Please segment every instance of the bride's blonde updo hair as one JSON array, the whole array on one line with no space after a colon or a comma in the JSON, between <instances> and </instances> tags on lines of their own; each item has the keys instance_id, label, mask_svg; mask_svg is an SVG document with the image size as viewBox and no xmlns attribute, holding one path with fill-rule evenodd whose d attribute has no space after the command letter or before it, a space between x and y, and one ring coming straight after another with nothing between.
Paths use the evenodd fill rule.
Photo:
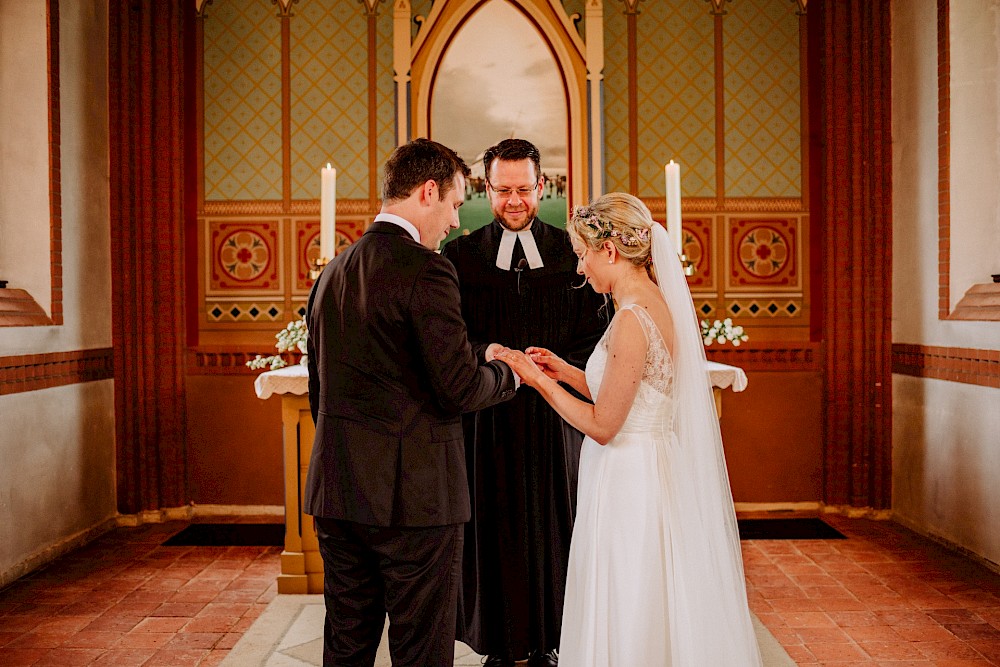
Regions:
<instances>
[{"instance_id":1,"label":"bride's blonde updo hair","mask_svg":"<svg viewBox=\"0 0 1000 667\"><path fill-rule=\"evenodd\" d=\"M638 198L627 193L613 192L601 196L588 206L576 206L566 228L568 233L593 250L600 250L609 239L616 247L620 256L635 265L651 270L651 225L655 223L647 206Z\"/></svg>"}]
</instances>

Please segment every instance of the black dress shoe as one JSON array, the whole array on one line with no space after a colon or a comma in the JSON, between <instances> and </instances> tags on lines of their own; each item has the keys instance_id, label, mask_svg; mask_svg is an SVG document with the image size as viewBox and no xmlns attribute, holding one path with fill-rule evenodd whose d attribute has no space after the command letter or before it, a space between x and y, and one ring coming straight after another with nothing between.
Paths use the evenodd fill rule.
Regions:
<instances>
[{"instance_id":1,"label":"black dress shoe","mask_svg":"<svg viewBox=\"0 0 1000 667\"><path fill-rule=\"evenodd\" d=\"M515 661L511 659L507 659L498 655L486 656L482 667L515 667Z\"/></svg>"},{"instance_id":2,"label":"black dress shoe","mask_svg":"<svg viewBox=\"0 0 1000 667\"><path fill-rule=\"evenodd\" d=\"M543 653L541 652L534 652L529 658L528 663L528 667L558 667L558 654L556 650Z\"/></svg>"}]
</instances>

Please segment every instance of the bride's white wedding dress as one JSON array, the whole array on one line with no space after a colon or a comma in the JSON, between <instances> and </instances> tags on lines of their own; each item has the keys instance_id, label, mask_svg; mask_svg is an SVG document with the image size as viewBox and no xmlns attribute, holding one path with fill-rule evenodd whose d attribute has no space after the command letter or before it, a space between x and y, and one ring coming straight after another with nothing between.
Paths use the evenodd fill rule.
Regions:
<instances>
[{"instance_id":1,"label":"bride's white wedding dress","mask_svg":"<svg viewBox=\"0 0 1000 667\"><path fill-rule=\"evenodd\" d=\"M642 326L648 345L641 386L621 431L604 447L586 437L581 455L577 514L572 538L560 646L560 664L566 667L748 667L761 664L746 598L741 561L725 531L736 526L727 481L722 501L704 501L702 485L720 484L717 479L705 481L686 449L713 446L703 442L680 442L673 428L675 367L655 323L644 308L632 304L620 308L608 331L623 317L635 317ZM587 363L586 378L592 396L597 397L607 362L607 332Z\"/></svg>"}]
</instances>

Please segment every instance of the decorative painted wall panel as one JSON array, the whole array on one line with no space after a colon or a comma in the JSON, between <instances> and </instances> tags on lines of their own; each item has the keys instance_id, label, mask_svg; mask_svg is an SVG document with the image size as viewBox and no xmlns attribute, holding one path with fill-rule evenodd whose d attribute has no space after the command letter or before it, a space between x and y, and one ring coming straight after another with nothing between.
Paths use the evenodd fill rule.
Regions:
<instances>
[{"instance_id":1,"label":"decorative painted wall panel","mask_svg":"<svg viewBox=\"0 0 1000 667\"><path fill-rule=\"evenodd\" d=\"M627 38L627 26L623 3L611 0L604 3L604 25L605 63L603 79L604 123L605 191L629 191L629 126Z\"/></svg>"},{"instance_id":2,"label":"decorative painted wall panel","mask_svg":"<svg viewBox=\"0 0 1000 667\"><path fill-rule=\"evenodd\" d=\"M713 219L711 217L695 218L684 217L682 227L682 249L688 260L694 264L694 274L688 277L689 287L693 290L715 289L715 276Z\"/></svg>"},{"instance_id":3,"label":"decorative painted wall panel","mask_svg":"<svg viewBox=\"0 0 1000 667\"><path fill-rule=\"evenodd\" d=\"M636 114L638 137L638 192L645 196L663 196L665 192L663 166L672 158L683 166L683 196L715 196L715 125L714 20L703 4L687 1L663 1L642 3L637 22L637 73L638 107Z\"/></svg>"},{"instance_id":4,"label":"decorative painted wall panel","mask_svg":"<svg viewBox=\"0 0 1000 667\"><path fill-rule=\"evenodd\" d=\"M796 4L787 0L740 0L726 5L728 13L723 19L725 86L725 193L727 197L801 197L801 100L799 18Z\"/></svg>"},{"instance_id":5,"label":"decorative painted wall panel","mask_svg":"<svg viewBox=\"0 0 1000 667\"><path fill-rule=\"evenodd\" d=\"M328 162L337 168L337 196L347 198L368 198L368 28L363 4L353 0L309 0L294 6L294 16L290 19L291 167L291 195L293 199L318 199L320 195L320 169Z\"/></svg>"},{"instance_id":6,"label":"decorative painted wall panel","mask_svg":"<svg viewBox=\"0 0 1000 667\"><path fill-rule=\"evenodd\" d=\"M312 286L313 281L309 276L309 269L313 262L320 257L320 223L318 219L308 219L292 221L292 250L293 264L291 271L294 277L294 286L293 293L298 294L308 293ZM335 239L335 253L339 254L364 233L364 225L359 221L350 221L340 220L337 224Z\"/></svg>"},{"instance_id":7,"label":"decorative painted wall panel","mask_svg":"<svg viewBox=\"0 0 1000 667\"><path fill-rule=\"evenodd\" d=\"M264 0L215 0L204 19L204 156L203 154L205 200L272 200L282 198L281 75L280 24L271 2Z\"/></svg>"},{"instance_id":8,"label":"decorative painted wall panel","mask_svg":"<svg viewBox=\"0 0 1000 667\"><path fill-rule=\"evenodd\" d=\"M206 227L207 294L215 294L251 291L255 293L279 293L283 290L282 275L282 249L279 220L262 221L210 221Z\"/></svg>"},{"instance_id":9,"label":"decorative painted wall panel","mask_svg":"<svg viewBox=\"0 0 1000 667\"><path fill-rule=\"evenodd\" d=\"M729 261L727 288L754 288L767 287L773 289L801 289L802 283L799 220L795 218L785 219L729 219L727 232Z\"/></svg>"}]
</instances>

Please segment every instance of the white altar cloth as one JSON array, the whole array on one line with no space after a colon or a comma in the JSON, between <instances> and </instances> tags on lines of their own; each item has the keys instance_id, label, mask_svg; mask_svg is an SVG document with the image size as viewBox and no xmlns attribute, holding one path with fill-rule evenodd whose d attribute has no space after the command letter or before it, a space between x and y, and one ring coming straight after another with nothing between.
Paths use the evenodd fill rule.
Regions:
<instances>
[{"instance_id":1,"label":"white altar cloth","mask_svg":"<svg viewBox=\"0 0 1000 667\"><path fill-rule=\"evenodd\" d=\"M260 399L266 399L275 394L287 394L304 395L308 393L308 373L306 365L294 364L277 370L264 372L257 376L254 383L256 394ZM731 388L735 392L740 392L746 389L748 382L745 372L739 367L709 361L706 366L713 387L720 389Z\"/></svg>"}]
</instances>

